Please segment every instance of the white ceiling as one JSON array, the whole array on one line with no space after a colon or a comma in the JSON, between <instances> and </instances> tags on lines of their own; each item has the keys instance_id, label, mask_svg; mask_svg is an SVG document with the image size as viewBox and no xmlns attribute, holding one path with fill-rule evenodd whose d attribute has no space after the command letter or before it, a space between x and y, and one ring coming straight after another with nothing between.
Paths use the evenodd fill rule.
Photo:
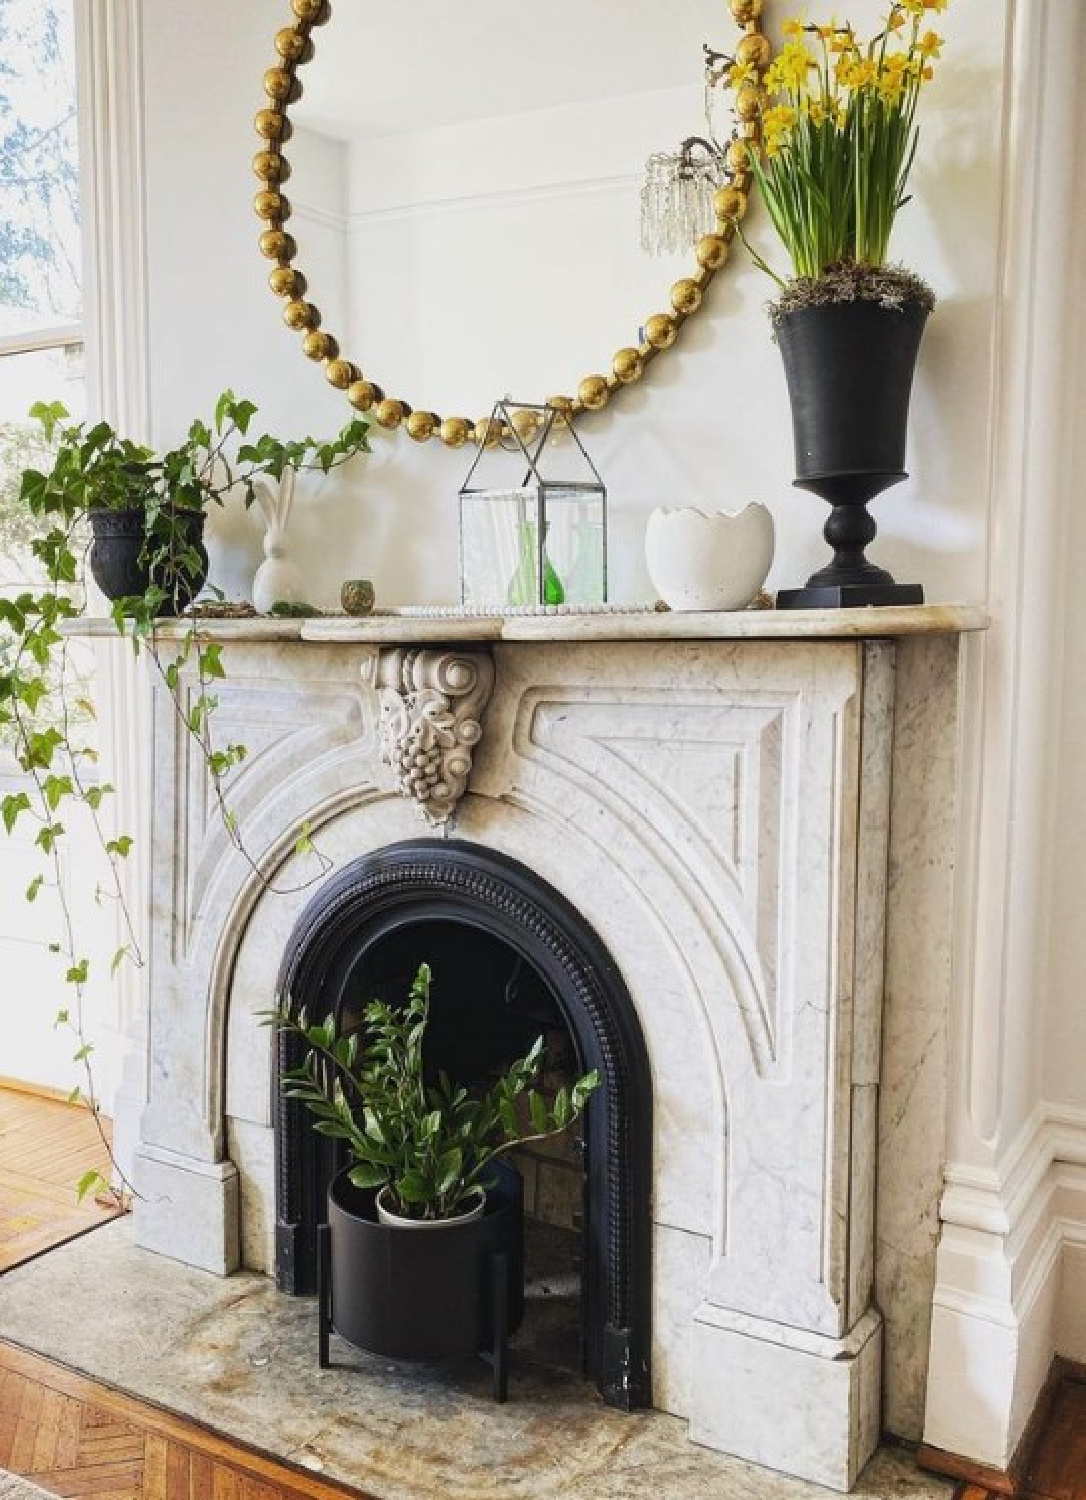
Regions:
<instances>
[{"instance_id":1,"label":"white ceiling","mask_svg":"<svg viewBox=\"0 0 1086 1500\"><path fill-rule=\"evenodd\" d=\"M332 20L314 33L316 57L299 72L305 94L293 113L298 123L342 139L357 139L687 85L701 80L703 40L723 49L737 37L725 0L539 0L529 4L512 0L409 0L335 0Z\"/></svg>"}]
</instances>

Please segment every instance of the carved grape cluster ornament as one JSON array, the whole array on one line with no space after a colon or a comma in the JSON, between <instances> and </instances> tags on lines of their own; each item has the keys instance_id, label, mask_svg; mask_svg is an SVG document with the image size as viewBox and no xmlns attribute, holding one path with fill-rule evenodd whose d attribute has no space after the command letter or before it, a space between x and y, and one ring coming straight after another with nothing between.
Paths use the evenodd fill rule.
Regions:
<instances>
[{"instance_id":1,"label":"carved grape cluster ornament","mask_svg":"<svg viewBox=\"0 0 1086 1500\"><path fill-rule=\"evenodd\" d=\"M350 403L387 429L402 427L414 441L424 442L436 436L449 448L485 441L490 420L414 409L405 399L391 396L341 351L337 337L322 328L321 312L308 295L307 277L293 265L298 245L286 228L292 208L281 187L290 178L290 164L283 149L293 132L288 110L303 94L297 71L314 57L313 31L332 19L332 0L290 0L295 21L275 36L276 63L264 75L265 104L254 120L262 145L253 162L261 187L253 203L264 226L259 240L262 254L276 263L268 281L274 294L284 300L283 318L289 328L301 334L305 356L323 364L328 382L345 393ZM756 81L745 83L738 100L739 134L724 156L731 181L716 194L716 230L701 237L694 249L696 268L671 286L668 310L656 312L645 318L640 345L621 348L614 356L608 372L585 375L574 394L550 396L547 403L574 416L583 410L600 411L622 387L638 382L649 362L674 344L680 327L701 307L705 289L727 260L737 221L745 213L751 178L747 140L758 137L761 106L761 79L772 50L762 28L763 0L730 0L730 11L744 33L735 55L754 69Z\"/></svg>"},{"instance_id":2,"label":"carved grape cluster ornament","mask_svg":"<svg viewBox=\"0 0 1086 1500\"><path fill-rule=\"evenodd\" d=\"M368 669L371 686L379 693L379 733L381 761L392 768L401 795L413 799L431 826L446 825L469 784L475 748L482 738L482 717L494 684L494 665L489 653L400 647L381 650Z\"/></svg>"}]
</instances>

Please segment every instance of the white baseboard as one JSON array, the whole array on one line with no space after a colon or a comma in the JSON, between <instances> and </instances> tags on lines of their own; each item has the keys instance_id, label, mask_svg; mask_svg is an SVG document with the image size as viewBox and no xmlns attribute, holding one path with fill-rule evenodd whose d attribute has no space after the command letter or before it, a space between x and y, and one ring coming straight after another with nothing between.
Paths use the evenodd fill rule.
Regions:
<instances>
[{"instance_id":1,"label":"white baseboard","mask_svg":"<svg viewBox=\"0 0 1086 1500\"><path fill-rule=\"evenodd\" d=\"M1064 1357L1086 1365L1086 1241L1082 1238L1080 1225L1080 1239L1064 1244L1060 1303L1061 1313L1057 1334L1057 1352Z\"/></svg>"},{"instance_id":2,"label":"white baseboard","mask_svg":"<svg viewBox=\"0 0 1086 1500\"><path fill-rule=\"evenodd\" d=\"M932 1447L1005 1471L1023 1434L1055 1355L1078 1360L1086 1359L1086 1111L1047 1107L1039 1109L1004 1158L1000 1170L986 1171L948 1167L941 1213L944 1222L937 1262L924 1441Z\"/></svg>"}]
</instances>

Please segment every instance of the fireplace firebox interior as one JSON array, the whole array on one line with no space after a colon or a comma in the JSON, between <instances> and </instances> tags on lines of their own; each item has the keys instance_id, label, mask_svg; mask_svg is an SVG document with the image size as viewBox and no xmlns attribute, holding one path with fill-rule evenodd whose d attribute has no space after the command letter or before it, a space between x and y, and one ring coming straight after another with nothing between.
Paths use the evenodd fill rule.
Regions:
<instances>
[{"instance_id":1,"label":"fireplace firebox interior","mask_svg":"<svg viewBox=\"0 0 1086 1500\"><path fill-rule=\"evenodd\" d=\"M651 1089L646 1051L631 999L613 961L576 909L524 866L484 848L448 840L403 843L355 862L332 879L302 913L286 951L279 990L312 1016L335 1015L342 1029L355 1027L368 1000L403 1001L420 961L433 970L425 1065L468 1085L484 1083L543 1036L546 1044L545 1086L549 1091L596 1067L603 1081L581 1122L567 1135L518 1152L512 1160L524 1177L528 1317L520 1340L537 1359L583 1369L609 1403L626 1408L650 1404L650 1247ZM343 1163L343 1146L315 1133L306 1111L275 1089L277 1170L277 1280L283 1290L302 1295L315 1289L317 1228L324 1220L328 1183ZM297 1038L279 1035L276 1073L297 1064Z\"/></svg>"}]
</instances>

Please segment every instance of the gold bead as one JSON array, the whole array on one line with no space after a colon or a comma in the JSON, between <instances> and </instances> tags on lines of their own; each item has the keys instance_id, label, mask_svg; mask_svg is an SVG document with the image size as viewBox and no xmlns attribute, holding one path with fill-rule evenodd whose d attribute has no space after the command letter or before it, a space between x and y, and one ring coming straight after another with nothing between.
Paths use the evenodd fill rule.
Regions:
<instances>
[{"instance_id":1,"label":"gold bead","mask_svg":"<svg viewBox=\"0 0 1086 1500\"><path fill-rule=\"evenodd\" d=\"M301 272L292 268L283 266L274 268L269 276L269 285L275 295L286 297L297 300L304 296L306 289L306 279Z\"/></svg>"},{"instance_id":2,"label":"gold bead","mask_svg":"<svg viewBox=\"0 0 1086 1500\"><path fill-rule=\"evenodd\" d=\"M433 436L439 424L439 418L435 413L427 411L412 411L406 420L405 429L411 439L420 442L427 441Z\"/></svg>"},{"instance_id":3,"label":"gold bead","mask_svg":"<svg viewBox=\"0 0 1086 1500\"><path fill-rule=\"evenodd\" d=\"M257 153L253 159L253 169L256 176L261 180L269 184L277 184L286 180L290 175L290 166L277 150L269 149Z\"/></svg>"},{"instance_id":4,"label":"gold bead","mask_svg":"<svg viewBox=\"0 0 1086 1500\"><path fill-rule=\"evenodd\" d=\"M572 411L574 404L573 399L566 395L553 395L548 398L546 404L559 413L568 414Z\"/></svg>"},{"instance_id":5,"label":"gold bead","mask_svg":"<svg viewBox=\"0 0 1086 1500\"><path fill-rule=\"evenodd\" d=\"M539 432L541 420L537 412L522 408L513 411L510 418L510 424L514 430L525 444L529 443Z\"/></svg>"},{"instance_id":6,"label":"gold bead","mask_svg":"<svg viewBox=\"0 0 1086 1500\"><path fill-rule=\"evenodd\" d=\"M268 258L286 262L290 261L297 253L297 246L293 236L280 229L269 229L260 235L259 243L262 254Z\"/></svg>"},{"instance_id":7,"label":"gold bead","mask_svg":"<svg viewBox=\"0 0 1086 1500\"><path fill-rule=\"evenodd\" d=\"M646 343L654 349L660 350L668 348L674 343L677 331L675 321L669 314L654 314L647 319L644 330Z\"/></svg>"},{"instance_id":8,"label":"gold bead","mask_svg":"<svg viewBox=\"0 0 1086 1500\"><path fill-rule=\"evenodd\" d=\"M751 65L759 69L765 69L771 61L772 53L772 46L767 36L758 32L753 32L743 36L736 49L736 59L741 64Z\"/></svg>"},{"instance_id":9,"label":"gold bead","mask_svg":"<svg viewBox=\"0 0 1086 1500\"><path fill-rule=\"evenodd\" d=\"M688 317L697 310L702 300L702 289L692 278L685 278L675 282L671 289L670 298L673 307L677 313Z\"/></svg>"},{"instance_id":10,"label":"gold bead","mask_svg":"<svg viewBox=\"0 0 1086 1500\"><path fill-rule=\"evenodd\" d=\"M473 424L464 417L447 417L441 423L439 429L439 436L446 445L455 448L463 446L473 431Z\"/></svg>"},{"instance_id":11,"label":"gold bead","mask_svg":"<svg viewBox=\"0 0 1086 1500\"><path fill-rule=\"evenodd\" d=\"M724 222L740 219L745 215L748 205L747 194L733 186L726 186L717 191L714 198L714 206L718 220Z\"/></svg>"},{"instance_id":12,"label":"gold bead","mask_svg":"<svg viewBox=\"0 0 1086 1500\"><path fill-rule=\"evenodd\" d=\"M714 271L718 269L725 263L728 253L728 242L720 235L705 235L700 238L695 249L695 254L699 265L705 269Z\"/></svg>"},{"instance_id":13,"label":"gold bead","mask_svg":"<svg viewBox=\"0 0 1086 1500\"><path fill-rule=\"evenodd\" d=\"M495 419L488 415L479 419L472 424L470 439L476 446L495 447L503 434L504 424L500 419Z\"/></svg>"},{"instance_id":14,"label":"gold bead","mask_svg":"<svg viewBox=\"0 0 1086 1500\"><path fill-rule=\"evenodd\" d=\"M348 401L359 410L367 411L379 401L384 398L384 393L379 386L365 379L361 379L352 383L347 392Z\"/></svg>"},{"instance_id":15,"label":"gold bead","mask_svg":"<svg viewBox=\"0 0 1086 1500\"><path fill-rule=\"evenodd\" d=\"M388 429L394 429L399 427L408 413L408 409L402 401L391 398L385 398L376 403L373 409L374 420L381 426Z\"/></svg>"},{"instance_id":16,"label":"gold bead","mask_svg":"<svg viewBox=\"0 0 1086 1500\"><path fill-rule=\"evenodd\" d=\"M759 119L761 114L762 100L760 91L750 84L741 86L736 95L735 110L739 119L745 123L750 123Z\"/></svg>"},{"instance_id":17,"label":"gold bead","mask_svg":"<svg viewBox=\"0 0 1086 1500\"><path fill-rule=\"evenodd\" d=\"M295 82L291 73L288 69L280 67L274 67L266 70L263 81L265 93L275 103L282 104L291 99Z\"/></svg>"},{"instance_id":18,"label":"gold bead","mask_svg":"<svg viewBox=\"0 0 1086 1500\"><path fill-rule=\"evenodd\" d=\"M273 190L265 189L255 195L254 200L254 208L257 215L262 219L269 221L284 222L291 216L292 208L288 200L281 194Z\"/></svg>"},{"instance_id":19,"label":"gold bead","mask_svg":"<svg viewBox=\"0 0 1086 1500\"><path fill-rule=\"evenodd\" d=\"M316 25L323 24L328 18L328 8L325 0L292 0L292 8L297 18L305 24Z\"/></svg>"},{"instance_id":20,"label":"gold bead","mask_svg":"<svg viewBox=\"0 0 1086 1500\"><path fill-rule=\"evenodd\" d=\"M758 19L762 12L763 0L730 0L730 7L734 18L742 26Z\"/></svg>"},{"instance_id":21,"label":"gold bead","mask_svg":"<svg viewBox=\"0 0 1086 1500\"><path fill-rule=\"evenodd\" d=\"M745 174L749 172L751 163L751 149L747 140L735 139L728 146L725 153L725 163L731 172Z\"/></svg>"},{"instance_id":22,"label":"gold bead","mask_svg":"<svg viewBox=\"0 0 1086 1500\"><path fill-rule=\"evenodd\" d=\"M330 359L325 371L326 378L334 387L344 390L361 378L361 373L356 365L342 358L335 357Z\"/></svg>"},{"instance_id":23,"label":"gold bead","mask_svg":"<svg viewBox=\"0 0 1086 1500\"><path fill-rule=\"evenodd\" d=\"M301 331L318 328L320 321L320 315L318 309L310 303L296 299L288 302L283 311L283 319L287 326L296 331Z\"/></svg>"},{"instance_id":24,"label":"gold bead","mask_svg":"<svg viewBox=\"0 0 1086 1500\"><path fill-rule=\"evenodd\" d=\"M279 109L265 108L257 113L254 123L258 134L265 139L271 141L278 141L285 138L286 117Z\"/></svg>"},{"instance_id":25,"label":"gold bead","mask_svg":"<svg viewBox=\"0 0 1086 1500\"><path fill-rule=\"evenodd\" d=\"M628 347L619 350L614 357L612 367L615 378L622 384L631 384L637 381L643 373L644 365L644 360L640 351L636 348Z\"/></svg>"},{"instance_id":26,"label":"gold bead","mask_svg":"<svg viewBox=\"0 0 1086 1500\"><path fill-rule=\"evenodd\" d=\"M312 43L304 34L293 28L283 28L276 34L275 47L278 54L286 63L296 64L308 61L314 51Z\"/></svg>"},{"instance_id":27,"label":"gold bead","mask_svg":"<svg viewBox=\"0 0 1086 1500\"><path fill-rule=\"evenodd\" d=\"M578 388L578 399L583 407L588 410L600 410L607 404L610 394L606 378L601 375L590 375L581 381Z\"/></svg>"},{"instance_id":28,"label":"gold bead","mask_svg":"<svg viewBox=\"0 0 1086 1500\"><path fill-rule=\"evenodd\" d=\"M307 357L315 361L320 361L337 358L338 353L338 344L336 339L329 333L317 330L310 330L303 340L303 351Z\"/></svg>"}]
</instances>

